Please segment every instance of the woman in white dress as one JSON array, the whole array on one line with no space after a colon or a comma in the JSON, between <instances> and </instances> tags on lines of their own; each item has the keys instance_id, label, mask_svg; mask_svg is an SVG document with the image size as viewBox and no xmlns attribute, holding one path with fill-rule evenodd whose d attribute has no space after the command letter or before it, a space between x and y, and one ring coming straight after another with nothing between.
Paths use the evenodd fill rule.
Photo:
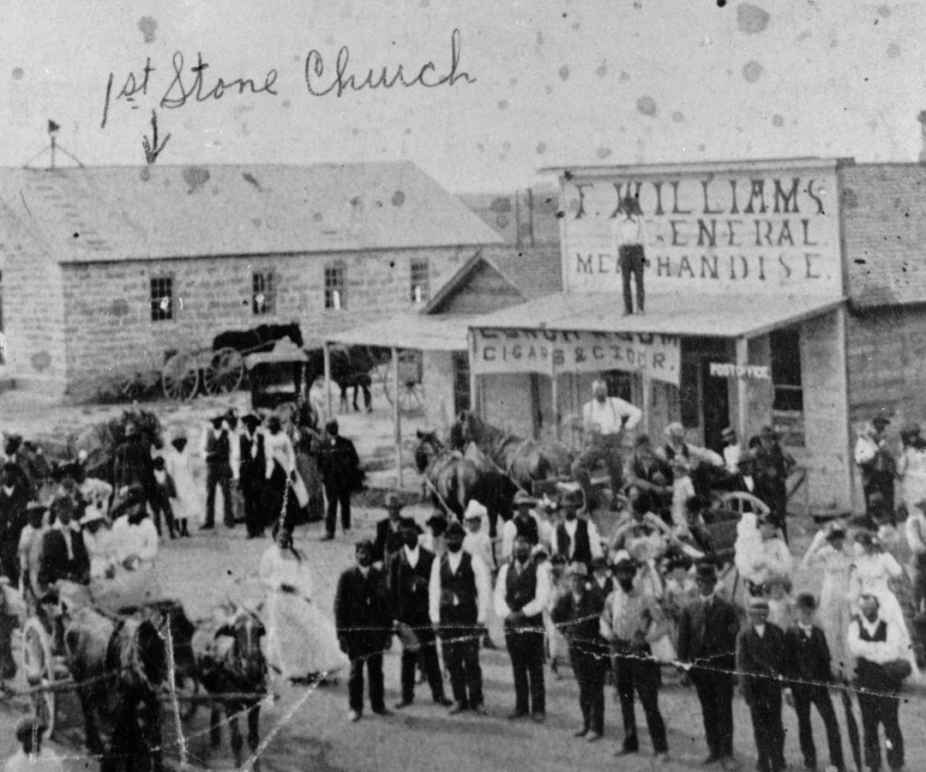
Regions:
<instances>
[{"instance_id":1,"label":"woman in white dress","mask_svg":"<svg viewBox=\"0 0 926 772\"><path fill-rule=\"evenodd\" d=\"M821 570L823 575L817 618L826 638L831 654L832 667L837 673L847 677L848 657L845 647L846 637L851 616L849 597L849 581L852 564L852 558L845 548L846 530L842 523L834 522L816 533L801 562L802 570L811 569Z\"/></svg>"},{"instance_id":2,"label":"woman in white dress","mask_svg":"<svg viewBox=\"0 0 926 772\"><path fill-rule=\"evenodd\" d=\"M181 431L175 434L165 455L165 469L172 480L175 496L169 500L180 537L189 537L188 520L195 517L198 521L204 514L205 510L200 498L201 487L196 484L193 472L193 461L189 451L186 434Z\"/></svg>"},{"instance_id":3,"label":"woman in white dress","mask_svg":"<svg viewBox=\"0 0 926 772\"><path fill-rule=\"evenodd\" d=\"M900 633L900 645L906 652L915 676L919 673L908 625L897 596L890 585L903 576L903 568L891 554L883 550L878 540L869 532L863 531L856 534L856 554L850 580L850 599L853 609L857 611L858 600L862 594L871 594L878 598L883 619L893 621Z\"/></svg>"},{"instance_id":4,"label":"woman in white dress","mask_svg":"<svg viewBox=\"0 0 926 772\"><path fill-rule=\"evenodd\" d=\"M265 551L260 564L260 578L268 592L267 602L268 616L267 656L270 667L284 678L299 682L304 682L332 674L348 666L350 662L340 649L335 628L332 621L324 615L312 598L314 588L310 568L303 554L294 548L291 531L279 527L275 543Z\"/></svg>"},{"instance_id":5,"label":"woman in white dress","mask_svg":"<svg viewBox=\"0 0 926 772\"><path fill-rule=\"evenodd\" d=\"M908 513L912 512L915 506L926 498L926 442L920 437L920 427L914 423L904 427L901 432L902 451L898 459L896 473L901 482L901 495L903 503Z\"/></svg>"}]
</instances>

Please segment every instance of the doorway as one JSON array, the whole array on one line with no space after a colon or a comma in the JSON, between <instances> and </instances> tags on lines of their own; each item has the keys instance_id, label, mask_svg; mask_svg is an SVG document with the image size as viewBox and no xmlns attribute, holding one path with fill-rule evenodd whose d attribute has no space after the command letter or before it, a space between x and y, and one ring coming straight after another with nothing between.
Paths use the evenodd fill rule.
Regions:
<instances>
[{"instance_id":1,"label":"doorway","mask_svg":"<svg viewBox=\"0 0 926 772\"><path fill-rule=\"evenodd\" d=\"M700 373L703 425L703 437L705 446L720 453L723 447L722 430L729 425L729 413L730 407L729 400L728 377L711 376L710 369L711 361L718 361L712 357L705 357L700 360Z\"/></svg>"}]
</instances>

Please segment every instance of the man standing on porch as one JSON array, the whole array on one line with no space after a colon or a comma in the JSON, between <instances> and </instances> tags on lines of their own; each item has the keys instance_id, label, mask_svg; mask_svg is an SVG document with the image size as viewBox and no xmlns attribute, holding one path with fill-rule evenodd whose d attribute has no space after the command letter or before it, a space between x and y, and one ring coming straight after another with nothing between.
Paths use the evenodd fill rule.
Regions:
<instances>
[{"instance_id":1,"label":"man standing on porch","mask_svg":"<svg viewBox=\"0 0 926 772\"><path fill-rule=\"evenodd\" d=\"M591 512L594 502L590 473L598 462L604 462L610 477L612 496L612 509L616 508L617 495L622 484L622 441L625 431L632 431L642 418L642 410L618 397L608 397L606 383L599 378L592 385L593 399L583 405L583 429L585 433L585 449L572 465L572 475L582 488L585 499L585 510Z\"/></svg>"}]
</instances>

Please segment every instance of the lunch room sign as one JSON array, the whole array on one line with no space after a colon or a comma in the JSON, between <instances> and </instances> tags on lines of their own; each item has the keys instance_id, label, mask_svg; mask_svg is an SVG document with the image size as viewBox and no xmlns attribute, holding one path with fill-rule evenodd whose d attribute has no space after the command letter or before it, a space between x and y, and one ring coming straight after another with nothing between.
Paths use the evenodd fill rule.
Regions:
<instances>
[{"instance_id":1,"label":"lunch room sign","mask_svg":"<svg viewBox=\"0 0 926 772\"><path fill-rule=\"evenodd\" d=\"M842 288L836 173L834 166L804 167L695 172L680 171L642 177L597 175L589 179L568 175L563 178L564 277L568 291L620 291L621 281L615 224L627 215L621 200L628 195L636 196L643 213L646 257L645 279L647 290L755 294L786 294L840 295Z\"/></svg>"},{"instance_id":2,"label":"lunch room sign","mask_svg":"<svg viewBox=\"0 0 926 772\"><path fill-rule=\"evenodd\" d=\"M531 372L546 374L569 372L585 373L615 370L644 372L654 379L675 385L679 384L680 341L678 337L646 334L577 332L552 330L500 329L474 328L473 371L477 374Z\"/></svg>"}]
</instances>

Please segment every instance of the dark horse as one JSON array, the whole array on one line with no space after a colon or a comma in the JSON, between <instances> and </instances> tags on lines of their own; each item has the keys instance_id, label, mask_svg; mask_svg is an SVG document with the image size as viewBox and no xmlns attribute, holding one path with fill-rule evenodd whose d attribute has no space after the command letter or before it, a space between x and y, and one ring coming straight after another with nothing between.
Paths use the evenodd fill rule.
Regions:
<instances>
[{"instance_id":1,"label":"dark horse","mask_svg":"<svg viewBox=\"0 0 926 772\"><path fill-rule=\"evenodd\" d=\"M153 620L139 617L116 618L84 605L71 613L65 623L64 637L68 668L75 682L84 715L86 746L90 753L101 756L101 772L121 770L162 770L160 689L168 678L168 658L164 637ZM100 737L99 722L101 718L112 724L110 747L105 747Z\"/></svg>"},{"instance_id":2,"label":"dark horse","mask_svg":"<svg viewBox=\"0 0 926 772\"><path fill-rule=\"evenodd\" d=\"M271 325L265 324L246 331L230 331L222 332L213 339L212 350L217 351L223 348L231 348L243 353L254 353L271 351L277 341L287 337L298 347L303 347L304 343L299 323L293 322L285 325L275 324Z\"/></svg>"},{"instance_id":3,"label":"dark horse","mask_svg":"<svg viewBox=\"0 0 926 772\"><path fill-rule=\"evenodd\" d=\"M499 515L505 520L510 519L512 498L516 489L509 477L491 469L480 469L473 460L465 457L459 452L446 448L433 432L426 432L419 430L417 434L419 441L415 451L416 468L422 475L434 506L460 519L469 501L475 499L488 509L491 538L496 536Z\"/></svg>"},{"instance_id":4,"label":"dark horse","mask_svg":"<svg viewBox=\"0 0 926 772\"><path fill-rule=\"evenodd\" d=\"M247 741L253 755L259 745L259 723L260 703L267 690L267 664L261 649L261 639L266 633L265 627L255 612L233 604L226 610L227 618L217 626L212 622L201 625L194 636L193 644L199 681L210 695L216 695L211 707L210 728L210 741L213 749L221 745L221 712L223 707L229 723L232 749L236 768L241 768L243 741L238 722L239 715L246 712L248 725ZM253 768L259 771L259 761L255 759Z\"/></svg>"},{"instance_id":5,"label":"dark horse","mask_svg":"<svg viewBox=\"0 0 926 772\"><path fill-rule=\"evenodd\" d=\"M530 491L534 482L554 477L569 477L574 456L562 442L548 441L521 438L484 422L470 411L461 411L451 431L451 439L455 449L463 451L479 465L484 464L483 455L495 467L511 477L516 485Z\"/></svg>"},{"instance_id":6,"label":"dark horse","mask_svg":"<svg viewBox=\"0 0 926 772\"><path fill-rule=\"evenodd\" d=\"M362 391L366 412L372 412L371 373L378 363L377 358L368 346L331 346L329 352L331 379L338 385L340 392L340 411L346 411L348 404L347 390L353 387L353 398L352 403L354 411L358 411L358 391ZM307 384L311 385L316 378L324 377L324 353L322 349L315 349L308 352L307 377Z\"/></svg>"}]
</instances>

